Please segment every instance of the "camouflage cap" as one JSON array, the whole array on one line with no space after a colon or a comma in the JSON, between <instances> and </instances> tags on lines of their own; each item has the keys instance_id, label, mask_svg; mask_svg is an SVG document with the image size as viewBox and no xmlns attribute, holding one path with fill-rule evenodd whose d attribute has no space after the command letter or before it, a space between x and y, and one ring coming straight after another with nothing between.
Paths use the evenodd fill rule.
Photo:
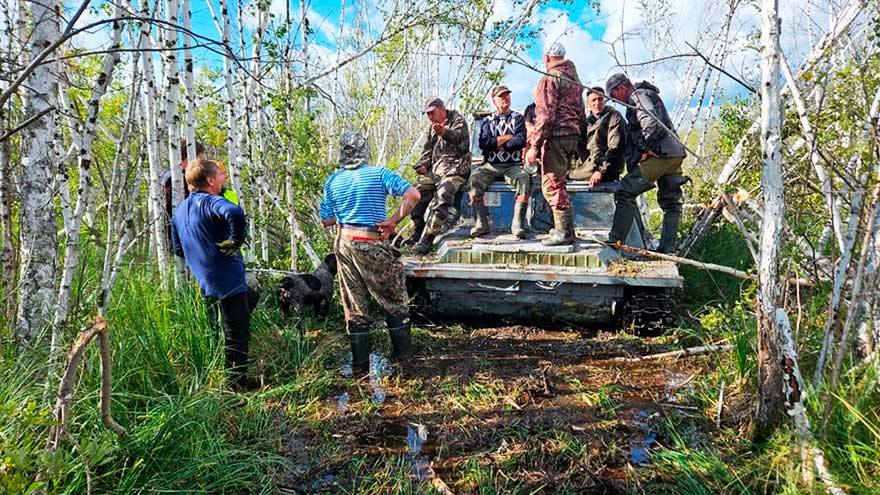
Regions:
<instances>
[{"instance_id":1,"label":"camouflage cap","mask_svg":"<svg viewBox=\"0 0 880 495\"><path fill-rule=\"evenodd\" d=\"M605 95L611 96L614 89L621 84L629 81L628 77L622 73L615 73L608 78L605 85Z\"/></svg>"},{"instance_id":2,"label":"camouflage cap","mask_svg":"<svg viewBox=\"0 0 880 495\"><path fill-rule=\"evenodd\" d=\"M340 154L339 159L340 165L346 168L356 168L368 163L370 158L368 142L365 137L361 132L354 130L348 130L342 133L340 140Z\"/></svg>"},{"instance_id":3,"label":"camouflage cap","mask_svg":"<svg viewBox=\"0 0 880 495\"><path fill-rule=\"evenodd\" d=\"M492 90L491 95L493 98L502 94L507 93L511 93L511 90L505 85L498 85Z\"/></svg>"}]
</instances>

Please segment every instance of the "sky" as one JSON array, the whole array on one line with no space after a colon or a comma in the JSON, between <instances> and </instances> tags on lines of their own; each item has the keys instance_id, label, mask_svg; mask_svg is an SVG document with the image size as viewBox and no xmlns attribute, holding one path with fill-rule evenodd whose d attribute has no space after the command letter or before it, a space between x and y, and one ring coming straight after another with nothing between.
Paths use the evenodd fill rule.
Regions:
<instances>
[{"instance_id":1,"label":"sky","mask_svg":"<svg viewBox=\"0 0 880 495\"><path fill-rule=\"evenodd\" d=\"M640 64L659 57L691 52L686 43L693 44L708 52L721 28L727 8L725 1L679 0L603 0L598 12L582 0L569 1L549 0L536 10L528 24L541 29L540 40L532 45L522 56L529 65L540 66L542 46L553 41L561 42L567 49L567 57L575 62L582 81L589 85L602 85L613 72L626 71L634 81L647 79L660 88L661 97L670 105L689 80L684 77L690 58L680 58L657 64L620 66L620 64ZM810 39L818 37L827 23L827 10L838 0L781 0L780 11L783 20L782 41L784 51L793 65L803 58L810 45ZM723 63L726 69L752 82L758 78L758 53L754 48L760 27L759 13L751 3L743 2L731 27L731 56ZM307 15L315 33L312 39L314 57L325 57L335 50L340 4L339 0L312 0L307 3ZM524 108L531 100L531 92L540 77L539 73L522 65L510 64L505 67L504 83L512 89L513 108ZM205 0L192 0L193 29L215 39L220 38ZM85 48L104 46L109 38L105 29L77 36L76 44ZM722 99L746 95L748 91L731 79L722 75L720 85ZM293 18L299 17L299 0L294 0L271 0L270 12L283 19L287 1ZM196 53L197 64L220 67L222 63L218 55L202 50ZM515 7L514 0L493 0L499 17L512 12ZM104 12L86 12L79 26L107 16ZM658 14L662 9L641 10L640 4L666 5L665 15ZM352 0L348 0L345 25L353 23ZM256 21L252 16L245 16L245 28L253 27ZM621 42L621 32L626 33L625 41ZM71 2L68 11L76 8ZM372 21L379 25L381 18Z\"/></svg>"}]
</instances>

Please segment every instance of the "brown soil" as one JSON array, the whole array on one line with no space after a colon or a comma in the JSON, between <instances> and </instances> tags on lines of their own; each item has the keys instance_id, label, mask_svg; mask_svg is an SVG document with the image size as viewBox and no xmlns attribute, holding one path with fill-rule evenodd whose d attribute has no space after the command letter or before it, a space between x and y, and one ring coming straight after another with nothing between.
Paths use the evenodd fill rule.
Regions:
<instances>
[{"instance_id":1,"label":"brown soil","mask_svg":"<svg viewBox=\"0 0 880 495\"><path fill-rule=\"evenodd\" d=\"M672 416L676 422L693 420L694 428L705 428L702 412L687 403L688 387L713 357L619 363L610 358L658 353L672 348L657 341L613 333L584 334L569 330L549 330L523 326L504 326L453 333L437 328L427 341L421 339L417 356L408 368L380 381L387 397L374 413L360 416L371 399L371 387L367 380L340 379L340 392L348 394L349 402L341 409L336 396L326 399L328 433L342 445L339 461L361 455L374 467L395 456L408 459L407 435L415 425L425 425L429 436L417 455L428 457L435 473L456 493L475 493L487 482L475 479L474 471L492 473L495 493L628 493L639 484L639 472L650 463L650 450L666 443L661 424ZM363 468L349 476L363 476L370 468ZM313 483L302 491L316 490Z\"/></svg>"}]
</instances>

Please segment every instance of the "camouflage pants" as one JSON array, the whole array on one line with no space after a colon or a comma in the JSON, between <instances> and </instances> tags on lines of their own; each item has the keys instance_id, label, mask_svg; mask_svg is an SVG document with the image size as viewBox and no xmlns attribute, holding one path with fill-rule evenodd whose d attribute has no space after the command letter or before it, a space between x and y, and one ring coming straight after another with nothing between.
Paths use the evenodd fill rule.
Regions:
<instances>
[{"instance_id":1,"label":"camouflage pants","mask_svg":"<svg viewBox=\"0 0 880 495\"><path fill-rule=\"evenodd\" d=\"M554 210L568 210L571 206L566 187L566 181L571 164L578 160L577 150L579 138L577 135L550 138L545 142L542 157L542 192L550 207Z\"/></svg>"},{"instance_id":2,"label":"camouflage pants","mask_svg":"<svg viewBox=\"0 0 880 495\"><path fill-rule=\"evenodd\" d=\"M341 296L345 319L348 326L366 324L370 323L369 312L369 301L371 297L384 311L388 317L405 317L409 315L408 298L400 252L385 241L352 241L339 234L335 242Z\"/></svg>"},{"instance_id":3,"label":"camouflage pants","mask_svg":"<svg viewBox=\"0 0 880 495\"><path fill-rule=\"evenodd\" d=\"M486 191L497 178L503 177L506 183L515 189L517 199L523 199L523 202L527 201L531 186L531 179L520 164L484 164L472 172L469 182L469 193L472 204L475 199L481 199Z\"/></svg>"},{"instance_id":4,"label":"camouflage pants","mask_svg":"<svg viewBox=\"0 0 880 495\"><path fill-rule=\"evenodd\" d=\"M438 177L427 174L419 176L417 188L421 196L419 203L412 209L411 216L414 220L423 218L426 211L430 211L430 217L426 226L426 232L435 235L439 233L449 217L449 209L454 206L456 195L468 178L457 175Z\"/></svg>"}]
</instances>

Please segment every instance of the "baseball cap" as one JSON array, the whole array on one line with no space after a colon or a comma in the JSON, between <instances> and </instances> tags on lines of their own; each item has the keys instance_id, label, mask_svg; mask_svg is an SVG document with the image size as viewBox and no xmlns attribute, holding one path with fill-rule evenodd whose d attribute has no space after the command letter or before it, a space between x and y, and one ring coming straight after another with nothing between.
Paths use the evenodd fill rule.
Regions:
<instances>
[{"instance_id":1,"label":"baseball cap","mask_svg":"<svg viewBox=\"0 0 880 495\"><path fill-rule=\"evenodd\" d=\"M498 85L492 90L491 95L493 98L502 94L506 93L510 93L512 91L505 85Z\"/></svg>"},{"instance_id":2,"label":"baseball cap","mask_svg":"<svg viewBox=\"0 0 880 495\"><path fill-rule=\"evenodd\" d=\"M425 113L432 111L437 108L445 108L444 102L439 98L434 98L427 103L423 111Z\"/></svg>"},{"instance_id":3,"label":"baseball cap","mask_svg":"<svg viewBox=\"0 0 880 495\"><path fill-rule=\"evenodd\" d=\"M618 86L623 83L629 81L626 75L622 73L615 73L608 78L605 85L605 95L611 96L613 90Z\"/></svg>"}]
</instances>

